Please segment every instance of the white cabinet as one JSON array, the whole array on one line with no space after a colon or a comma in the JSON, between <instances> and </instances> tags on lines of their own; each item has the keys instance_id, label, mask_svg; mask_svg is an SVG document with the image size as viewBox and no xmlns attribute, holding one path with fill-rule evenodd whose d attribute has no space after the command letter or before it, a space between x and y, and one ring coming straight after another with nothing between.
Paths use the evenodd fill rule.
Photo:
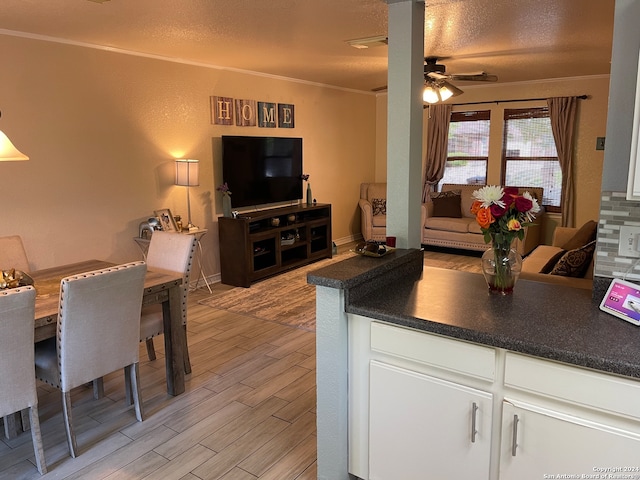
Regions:
<instances>
[{"instance_id":1,"label":"white cabinet","mask_svg":"<svg viewBox=\"0 0 640 480\"><path fill-rule=\"evenodd\" d=\"M640 59L638 65L638 74L636 88L635 106L634 113L632 131L632 141L630 155L627 195L626 196L627 200L640 200Z\"/></svg>"},{"instance_id":2,"label":"white cabinet","mask_svg":"<svg viewBox=\"0 0 640 480\"><path fill-rule=\"evenodd\" d=\"M492 395L482 391L376 361L370 363L370 411L369 476L370 480L456 479L465 478L488 479L491 441Z\"/></svg>"},{"instance_id":3,"label":"white cabinet","mask_svg":"<svg viewBox=\"0 0 640 480\"><path fill-rule=\"evenodd\" d=\"M534 405L506 400L503 403L502 440L500 455L500 480L511 480L556 478L640 478L640 473L640 436L632 432ZM630 474L630 477L616 477L602 476L601 468L620 468L619 472L609 471L604 474ZM558 475L569 475L564 477Z\"/></svg>"},{"instance_id":4,"label":"white cabinet","mask_svg":"<svg viewBox=\"0 0 640 480\"><path fill-rule=\"evenodd\" d=\"M554 478L640 478L640 382L636 379L619 376L455 339L386 324L359 316L351 316L350 323L349 412L349 437L350 473L367 480L459 479L520 480Z\"/></svg>"}]
</instances>

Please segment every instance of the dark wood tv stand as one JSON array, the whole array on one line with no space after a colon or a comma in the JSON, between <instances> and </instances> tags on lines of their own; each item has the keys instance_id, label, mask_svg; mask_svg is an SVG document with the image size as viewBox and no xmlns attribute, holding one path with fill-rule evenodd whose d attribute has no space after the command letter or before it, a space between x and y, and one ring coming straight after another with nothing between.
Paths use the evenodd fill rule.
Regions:
<instances>
[{"instance_id":1,"label":"dark wood tv stand","mask_svg":"<svg viewBox=\"0 0 640 480\"><path fill-rule=\"evenodd\" d=\"M331 211L331 204L317 204L311 205L301 204L239 214L237 218L219 217L219 233L221 272L221 283L237 286L249 287L252 282L270 276L325 258L332 258Z\"/></svg>"}]
</instances>

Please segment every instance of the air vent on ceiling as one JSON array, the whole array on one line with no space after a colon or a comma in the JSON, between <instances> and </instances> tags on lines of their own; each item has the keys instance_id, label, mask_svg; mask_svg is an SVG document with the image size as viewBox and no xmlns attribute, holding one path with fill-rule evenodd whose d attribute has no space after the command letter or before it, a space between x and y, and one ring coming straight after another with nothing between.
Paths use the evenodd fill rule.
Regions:
<instances>
[{"instance_id":1,"label":"air vent on ceiling","mask_svg":"<svg viewBox=\"0 0 640 480\"><path fill-rule=\"evenodd\" d=\"M370 37L351 40L347 40L346 43L355 48L360 49L364 49L372 47L383 46L388 45L388 38L383 35L381 36L376 36Z\"/></svg>"}]
</instances>

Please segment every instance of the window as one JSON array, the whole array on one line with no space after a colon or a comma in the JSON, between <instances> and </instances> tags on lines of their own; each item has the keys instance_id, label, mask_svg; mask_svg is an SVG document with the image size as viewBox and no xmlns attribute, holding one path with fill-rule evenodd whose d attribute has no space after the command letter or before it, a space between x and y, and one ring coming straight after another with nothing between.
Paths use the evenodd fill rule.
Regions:
<instances>
[{"instance_id":1,"label":"window","mask_svg":"<svg viewBox=\"0 0 640 480\"><path fill-rule=\"evenodd\" d=\"M448 136L448 155L443 177L438 186L438 190L443 183L470 184L482 184L486 183L487 170L490 120L490 111L452 112Z\"/></svg>"},{"instance_id":2,"label":"window","mask_svg":"<svg viewBox=\"0 0 640 480\"><path fill-rule=\"evenodd\" d=\"M548 107L540 108L516 109L505 109L504 120L505 118L503 149L503 184L510 186L532 186L544 188L544 197L542 203L548 211L559 212L561 204L562 182L562 173L552 132Z\"/></svg>"}]
</instances>

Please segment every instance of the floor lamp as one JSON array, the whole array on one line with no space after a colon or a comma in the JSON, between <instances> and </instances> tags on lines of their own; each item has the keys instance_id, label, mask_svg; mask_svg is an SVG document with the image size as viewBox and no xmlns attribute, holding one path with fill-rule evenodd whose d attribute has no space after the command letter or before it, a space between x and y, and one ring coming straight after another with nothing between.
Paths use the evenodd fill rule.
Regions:
<instances>
[{"instance_id":1,"label":"floor lamp","mask_svg":"<svg viewBox=\"0 0 640 480\"><path fill-rule=\"evenodd\" d=\"M175 184L181 186L187 186L188 224L186 228L190 230L196 228L192 223L191 219L189 186L199 186L199 161L195 159L176 159L175 163L176 165L176 171Z\"/></svg>"}]
</instances>

